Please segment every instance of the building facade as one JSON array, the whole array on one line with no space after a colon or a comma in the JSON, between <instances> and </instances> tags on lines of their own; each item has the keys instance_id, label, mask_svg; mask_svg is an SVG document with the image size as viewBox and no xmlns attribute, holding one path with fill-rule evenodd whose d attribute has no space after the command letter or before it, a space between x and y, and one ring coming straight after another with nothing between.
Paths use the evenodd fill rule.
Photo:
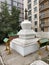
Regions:
<instances>
[{"instance_id":1,"label":"building facade","mask_svg":"<svg viewBox=\"0 0 49 65\"><path fill-rule=\"evenodd\" d=\"M47 31L45 32L49 31L49 0L39 0L39 13L40 17L39 15L40 23L40 29L43 31Z\"/></svg>"},{"instance_id":2,"label":"building facade","mask_svg":"<svg viewBox=\"0 0 49 65\"><path fill-rule=\"evenodd\" d=\"M32 22L32 27L36 32L39 31L39 0L27 0L28 17L29 21L31 21ZM26 4L24 3L24 4ZM26 5L25 6L26 6Z\"/></svg>"},{"instance_id":3,"label":"building facade","mask_svg":"<svg viewBox=\"0 0 49 65\"><path fill-rule=\"evenodd\" d=\"M13 5L17 7L15 8L18 8L20 11L20 19L19 20L20 22L24 20L24 7L23 0L6 0L7 2L8 7L9 11L10 12L11 12L11 8ZM0 0L0 3L3 3L4 5L5 0ZM1 8L0 7L0 9L1 9Z\"/></svg>"}]
</instances>

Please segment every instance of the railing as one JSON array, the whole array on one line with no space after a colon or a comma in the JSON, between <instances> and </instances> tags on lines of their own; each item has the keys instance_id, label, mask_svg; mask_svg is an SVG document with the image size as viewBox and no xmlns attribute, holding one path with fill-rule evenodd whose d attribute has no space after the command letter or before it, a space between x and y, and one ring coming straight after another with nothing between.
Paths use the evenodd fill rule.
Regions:
<instances>
[{"instance_id":1,"label":"railing","mask_svg":"<svg viewBox=\"0 0 49 65\"><path fill-rule=\"evenodd\" d=\"M44 15L40 15L40 19L47 18L49 18L49 13L45 13Z\"/></svg>"},{"instance_id":2,"label":"railing","mask_svg":"<svg viewBox=\"0 0 49 65\"><path fill-rule=\"evenodd\" d=\"M39 3L41 3L45 0L39 0Z\"/></svg>"},{"instance_id":3,"label":"railing","mask_svg":"<svg viewBox=\"0 0 49 65\"><path fill-rule=\"evenodd\" d=\"M49 9L49 5L47 5L49 4L45 5L42 7L40 6L39 10L41 11L44 10Z\"/></svg>"},{"instance_id":4,"label":"railing","mask_svg":"<svg viewBox=\"0 0 49 65\"><path fill-rule=\"evenodd\" d=\"M36 35L37 37L42 38L48 38L49 40L49 32L37 32Z\"/></svg>"}]
</instances>

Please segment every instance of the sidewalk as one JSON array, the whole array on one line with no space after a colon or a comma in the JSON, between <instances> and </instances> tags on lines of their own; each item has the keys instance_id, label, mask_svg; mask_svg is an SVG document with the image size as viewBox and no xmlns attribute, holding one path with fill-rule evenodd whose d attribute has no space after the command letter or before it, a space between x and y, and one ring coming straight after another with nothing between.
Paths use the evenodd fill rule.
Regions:
<instances>
[{"instance_id":1,"label":"sidewalk","mask_svg":"<svg viewBox=\"0 0 49 65\"><path fill-rule=\"evenodd\" d=\"M2 56L3 59L5 64L8 65L29 65L35 60L39 59L39 56L37 52L31 54L25 57L22 56L18 53L12 49L11 50L12 54L8 55L7 54L6 50L5 52L4 49L5 51L5 46L3 45L1 45L0 48ZM42 53L43 53L41 57L42 58L46 57L49 53L46 51L44 50L46 49L42 49Z\"/></svg>"}]
</instances>

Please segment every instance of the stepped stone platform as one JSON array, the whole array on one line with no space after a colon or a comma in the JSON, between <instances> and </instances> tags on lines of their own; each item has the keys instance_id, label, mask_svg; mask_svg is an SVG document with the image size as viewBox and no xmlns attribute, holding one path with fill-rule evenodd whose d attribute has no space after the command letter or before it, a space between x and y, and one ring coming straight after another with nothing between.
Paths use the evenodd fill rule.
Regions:
<instances>
[{"instance_id":1,"label":"stepped stone platform","mask_svg":"<svg viewBox=\"0 0 49 65\"><path fill-rule=\"evenodd\" d=\"M39 56L37 52L39 51L37 51L31 54L24 57L20 55L20 54L15 51L11 49L12 54L8 55L7 56L7 52L5 50L5 46L4 45L0 45L0 49L2 56L3 59L5 64L8 65L29 65L35 61L36 60L41 59L47 57L49 54L49 52L45 51L45 49L43 47L41 50L43 54L42 54L41 58ZM44 52L45 53L43 53L43 52Z\"/></svg>"}]
</instances>

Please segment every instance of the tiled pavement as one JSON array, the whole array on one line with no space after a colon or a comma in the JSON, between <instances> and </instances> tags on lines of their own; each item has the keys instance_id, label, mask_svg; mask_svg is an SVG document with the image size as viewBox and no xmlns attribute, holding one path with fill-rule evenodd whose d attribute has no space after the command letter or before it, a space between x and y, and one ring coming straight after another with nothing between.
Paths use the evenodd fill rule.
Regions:
<instances>
[{"instance_id":1,"label":"tiled pavement","mask_svg":"<svg viewBox=\"0 0 49 65\"><path fill-rule=\"evenodd\" d=\"M34 60L38 60L38 59L46 57L49 53L49 52L45 51L44 47L42 50L41 48L42 53L43 53L41 57L39 56L37 52L35 52L29 55L24 57L20 55L20 54L15 51L11 49L12 54L8 55L7 56L7 52L5 50L5 46L4 45L0 45L0 50L2 54L2 58L3 58L5 64L8 65L30 65L30 62L31 64Z\"/></svg>"}]
</instances>

